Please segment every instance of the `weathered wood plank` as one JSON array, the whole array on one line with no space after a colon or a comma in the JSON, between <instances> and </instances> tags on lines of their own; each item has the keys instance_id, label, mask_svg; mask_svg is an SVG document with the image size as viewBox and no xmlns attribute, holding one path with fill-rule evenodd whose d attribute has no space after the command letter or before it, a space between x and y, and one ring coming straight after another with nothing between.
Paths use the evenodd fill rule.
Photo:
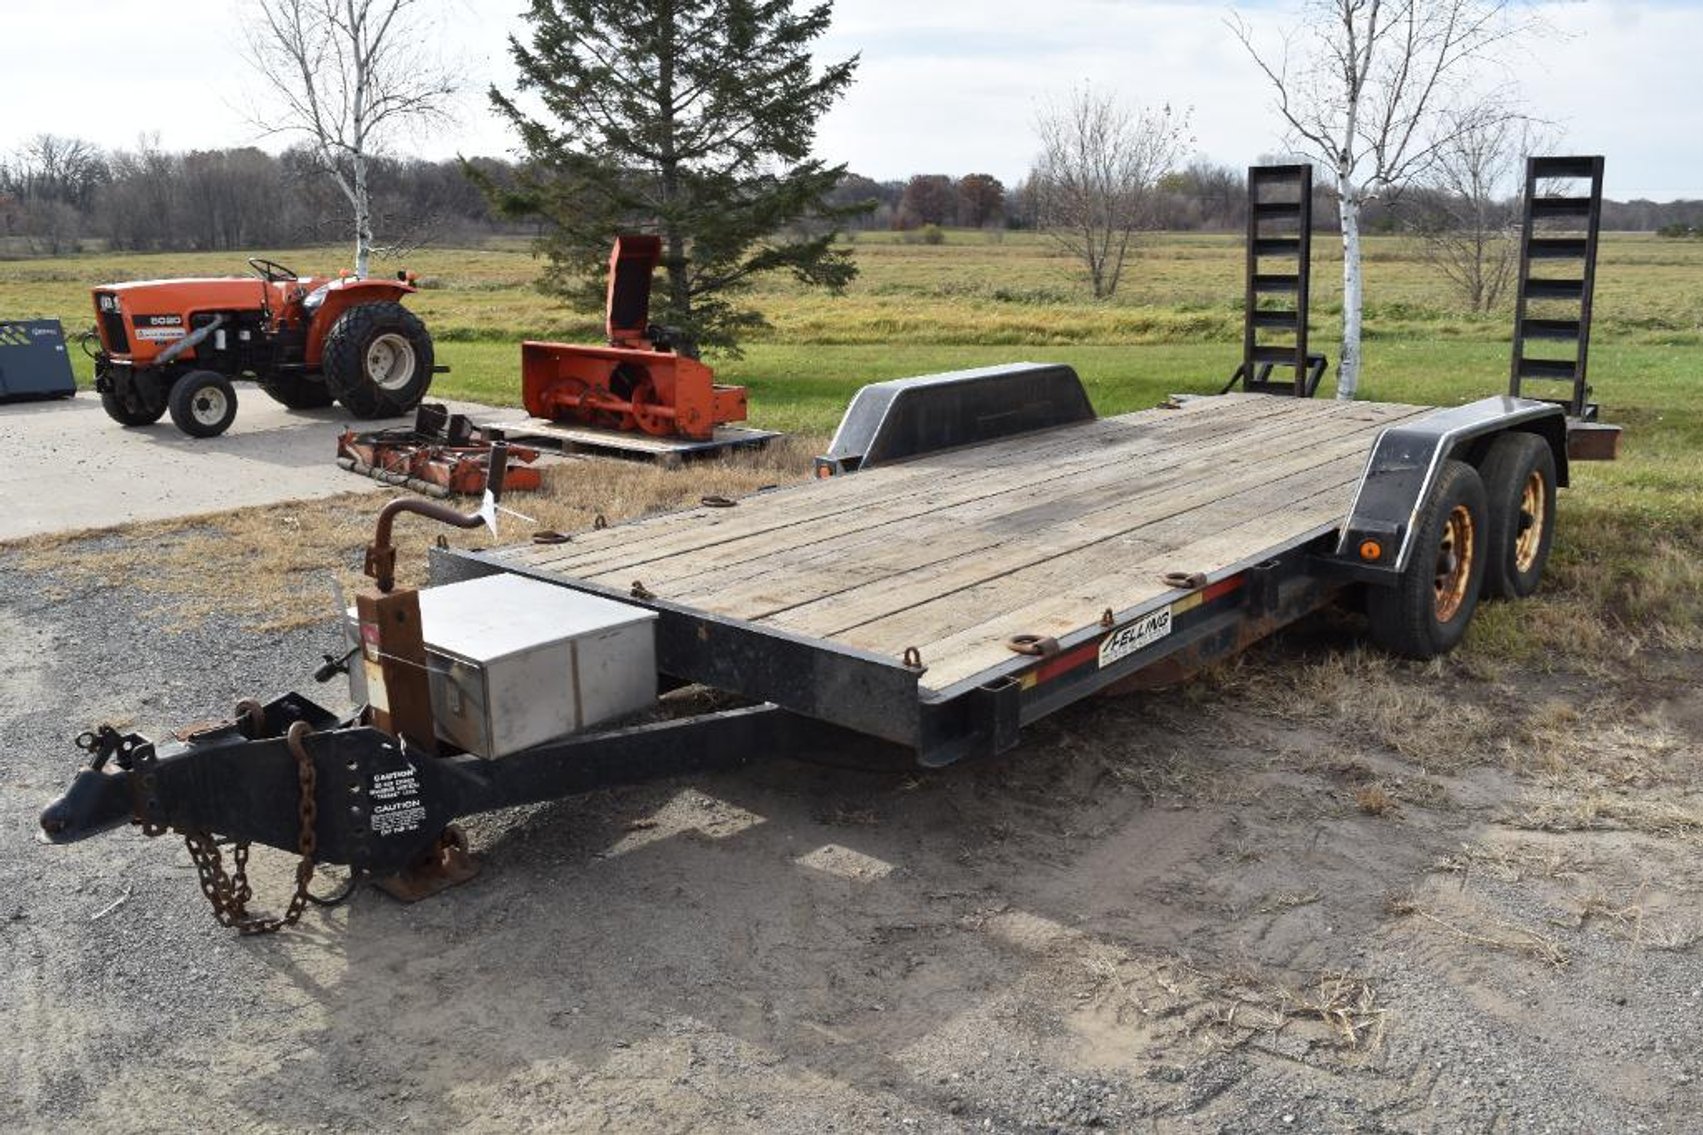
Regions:
<instances>
[{"instance_id":1,"label":"weathered wood plank","mask_svg":"<svg viewBox=\"0 0 1703 1135\"><path fill-rule=\"evenodd\" d=\"M1349 479L1357 477L1365 446L1352 438L1314 447L1281 463L1235 481L1219 478L1178 492L1170 499L1127 510L1114 508L1050 529L1046 543L1026 542L913 569L846 592L805 603L791 604L763 617L748 600L743 617L760 618L798 633L882 644L905 639L901 647L943 637L938 628L973 623L1052 595L1060 583L1090 577L1127 561L1138 545L1156 552L1180 547L1222 526L1260 519L1275 529L1291 536L1288 506L1341 476L1337 466L1345 460ZM1128 604L1112 601L1106 604L1120 609ZM962 603L951 597L968 592Z\"/></svg>"},{"instance_id":2,"label":"weathered wood plank","mask_svg":"<svg viewBox=\"0 0 1703 1135\"><path fill-rule=\"evenodd\" d=\"M1340 443L1321 459L1295 460L1285 466L1286 475L1246 485L1233 494L1203 492L1191 498L1187 507L1081 545L1066 554L1038 557L1000 573L968 561L939 572L927 569L895 580L885 594L876 589L852 602L823 602L782 612L765 621L791 631L827 637L880 652L945 641L958 631L1010 613L1019 615L1073 583L1119 576L1130 562L1169 554L1185 560L1188 546L1226 529L1236 529L1251 555L1310 526L1292 519L1319 491L1342 493L1358 476L1365 452ZM1113 590L1102 597L1099 609L1124 609L1132 604ZM1154 577L1173 570L1200 570L1179 561L1151 572Z\"/></svg>"},{"instance_id":3,"label":"weathered wood plank","mask_svg":"<svg viewBox=\"0 0 1703 1135\"><path fill-rule=\"evenodd\" d=\"M1344 414L1334 403L1321 414L1320 405L1268 398L1250 405L1245 400L1219 405L1215 399L1188 403L1180 410L1152 410L937 454L831 481L800 484L748 498L735 510L698 509L648 518L600 532L576 534L572 544L537 548L522 546L505 553L518 563L576 574L635 566L661 557L814 520L857 516L872 508L901 513L908 508L947 507L999 487L992 471L1004 466L1015 477L1033 480L1062 479L1094 464L1115 462L1123 454L1162 445L1169 434L1198 437L1239 429L1268 418L1309 418Z\"/></svg>"},{"instance_id":4,"label":"weathered wood plank","mask_svg":"<svg viewBox=\"0 0 1703 1135\"><path fill-rule=\"evenodd\" d=\"M1016 634L1063 635L1091 624L1098 613L1109 606L1124 611L1158 598L1172 590L1161 581L1162 574L1187 563L1187 570L1212 573L1260 555L1273 546L1269 528L1258 519L1227 527L1185 545L1156 552L1105 575L1065 585L1051 597L959 630L919 648L928 667L922 685L938 690L999 665L1011 657L1004 640ZM1358 471L1288 511L1290 539L1339 520Z\"/></svg>"},{"instance_id":5,"label":"weathered wood plank","mask_svg":"<svg viewBox=\"0 0 1703 1135\"><path fill-rule=\"evenodd\" d=\"M1241 495L1345 453L1363 458L1369 443L1362 432L1344 438L1324 429L1290 428L1282 437L1269 440L1257 455L1244 449L1202 450L1145 483L1122 478L1080 490L998 499L1001 508L971 506L929 517L927 528L893 524L885 548L827 540L810 549L751 560L742 577L715 571L680 579L680 589L658 591L672 599L745 619L764 619L808 606L844 618L832 627L781 620L802 633L827 634L927 602L952 589L1003 576L1039 562L1064 558L1077 550L1186 511Z\"/></svg>"},{"instance_id":6,"label":"weathered wood plank","mask_svg":"<svg viewBox=\"0 0 1703 1135\"><path fill-rule=\"evenodd\" d=\"M505 548L503 557L566 577L622 586L633 578L674 602L884 654L919 646L929 667L922 684L936 690L1008 661L1004 640L1017 632L1058 636L1086 625L1106 607L1123 611L1165 594L1165 571L1217 571L1340 521L1377 432L1430 409L1390 404L1317 402L1243 395L1190 401L1180 409L1146 411L935 454L857 474L746 497L735 510L694 509L578 536L570 546Z\"/></svg>"},{"instance_id":7,"label":"weathered wood plank","mask_svg":"<svg viewBox=\"0 0 1703 1135\"><path fill-rule=\"evenodd\" d=\"M964 554L1013 541L1107 507L1122 505L1126 516L1139 516L1145 501L1158 500L1257 461L1261 465L1277 457L1364 427L1361 423L1319 419L1298 424L1282 419L1260 422L1235 434L1138 451L1111 464L1087 468L1069 479L1007 485L978 498L917 512L906 506L892 514L873 508L853 517L805 522L658 559L637 568L627 562L606 570L580 569L572 574L598 583L625 584L636 573L652 591L689 604L713 599L727 606L739 603L730 590L771 577L788 579L797 593L842 591L848 580L866 580L948 556Z\"/></svg>"}]
</instances>

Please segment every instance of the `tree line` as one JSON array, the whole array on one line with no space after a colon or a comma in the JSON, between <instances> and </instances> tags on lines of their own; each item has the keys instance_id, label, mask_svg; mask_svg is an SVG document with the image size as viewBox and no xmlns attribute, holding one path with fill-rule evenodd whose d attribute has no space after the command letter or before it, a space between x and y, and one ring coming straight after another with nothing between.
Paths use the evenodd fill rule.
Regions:
<instances>
[{"instance_id":1,"label":"tree line","mask_svg":"<svg viewBox=\"0 0 1703 1135\"><path fill-rule=\"evenodd\" d=\"M299 145L275 155L253 147L171 152L144 138L135 148L106 151L84 140L42 134L0 157L0 235L13 250L36 255L62 255L95 244L118 251L239 251L324 244L342 240L347 230L347 203L312 149ZM465 243L502 231L529 231L497 216L482 190L469 179L460 161L375 157L371 169L373 204L385 240L378 252L403 253L427 243ZM469 163L499 183L513 177L513 163L480 157Z\"/></svg>"},{"instance_id":2,"label":"tree line","mask_svg":"<svg viewBox=\"0 0 1703 1135\"><path fill-rule=\"evenodd\" d=\"M145 140L132 149L106 151L84 140L42 134L0 157L0 233L17 250L41 256L71 253L91 242L119 251L237 251L334 243L344 238L346 205L309 147L294 147L276 155L251 147L169 152ZM857 231L961 228L1030 230L1041 225L1041 203L1031 177L1008 187L993 174L919 174L906 179L877 180L851 172L843 176L825 200L838 207L868 206L845 217L842 227ZM383 252L404 253L423 244L466 244L495 233L530 234L531 227L499 216L480 187L466 176L461 161L378 157L372 175ZM1169 231L1239 231L1246 225L1246 177L1243 169L1198 160L1159 177L1152 207L1154 227ZM1604 201L1605 230L1687 233L1703 228L1703 201ZM1364 228L1377 234L1430 229L1450 214L1447 194L1420 187L1391 202L1375 202L1365 211ZM498 184L511 181L518 166L506 159L476 158L470 163ZM1315 188L1315 229L1337 231L1330 188ZM1517 203L1509 199L1500 215L1516 220Z\"/></svg>"}]
</instances>

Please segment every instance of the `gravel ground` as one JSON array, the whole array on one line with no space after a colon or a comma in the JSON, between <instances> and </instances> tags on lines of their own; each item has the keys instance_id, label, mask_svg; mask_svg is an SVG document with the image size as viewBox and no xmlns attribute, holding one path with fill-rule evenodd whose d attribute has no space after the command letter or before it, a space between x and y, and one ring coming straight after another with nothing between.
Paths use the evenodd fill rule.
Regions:
<instances>
[{"instance_id":1,"label":"gravel ground","mask_svg":"<svg viewBox=\"0 0 1703 1135\"><path fill-rule=\"evenodd\" d=\"M369 891L275 939L241 940L212 923L180 841L123 831L65 849L31 843L36 814L76 766L70 737L101 719L150 733L227 712L237 698L297 688L338 635L330 625L262 636L219 618L178 629L126 587L88 591L0 551L0 804L11 850L0 869L0 1127L9 1130L451 1128L824 1131L1681 1131L1698 1129L1703 915L1696 831L1532 831L1505 820L1531 786L1488 762L1443 775L1345 730L1296 727L1212 690L1089 704L1050 720L1003 761L927 775L863 774L785 763L610 792L478 820L470 826L486 870L473 884L410 907ZM1679 659L1665 699L1680 726L1703 720L1696 658ZM1404 790L1400 806L1375 816L1354 805L1354 787L1367 772ZM289 858L257 852L261 897L288 892ZM1684 729L1662 760L1694 769L1703 758Z\"/></svg>"}]
</instances>

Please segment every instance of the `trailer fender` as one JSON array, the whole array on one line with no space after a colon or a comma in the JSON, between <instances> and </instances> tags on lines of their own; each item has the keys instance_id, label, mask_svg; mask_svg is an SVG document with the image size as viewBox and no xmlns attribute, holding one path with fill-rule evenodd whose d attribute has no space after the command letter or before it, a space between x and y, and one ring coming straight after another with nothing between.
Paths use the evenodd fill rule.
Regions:
<instances>
[{"instance_id":1,"label":"trailer fender","mask_svg":"<svg viewBox=\"0 0 1703 1135\"><path fill-rule=\"evenodd\" d=\"M1517 429L1539 434L1555 452L1559 486L1567 484L1565 416L1560 405L1502 395L1439 411L1382 431L1369 456L1335 551L1329 558L1353 577L1381 585L1394 583L1409 563L1417 517L1431 491L1444 461L1453 458L1473 462L1499 433Z\"/></svg>"},{"instance_id":2,"label":"trailer fender","mask_svg":"<svg viewBox=\"0 0 1703 1135\"><path fill-rule=\"evenodd\" d=\"M816 476L826 477L950 448L981 443L1028 432L1097 418L1075 369L1061 364L1014 363L875 383L864 386L853 397L826 453L815 460Z\"/></svg>"}]
</instances>

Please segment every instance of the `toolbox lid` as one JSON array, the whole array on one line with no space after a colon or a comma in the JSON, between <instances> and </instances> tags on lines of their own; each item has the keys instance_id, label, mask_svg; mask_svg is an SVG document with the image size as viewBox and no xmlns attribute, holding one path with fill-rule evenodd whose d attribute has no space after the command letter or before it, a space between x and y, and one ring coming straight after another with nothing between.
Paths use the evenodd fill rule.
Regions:
<instances>
[{"instance_id":1,"label":"toolbox lid","mask_svg":"<svg viewBox=\"0 0 1703 1135\"><path fill-rule=\"evenodd\" d=\"M634 605L506 573L420 590L421 629L428 646L476 662L487 662L521 653L541 646L657 619L655 612Z\"/></svg>"}]
</instances>

